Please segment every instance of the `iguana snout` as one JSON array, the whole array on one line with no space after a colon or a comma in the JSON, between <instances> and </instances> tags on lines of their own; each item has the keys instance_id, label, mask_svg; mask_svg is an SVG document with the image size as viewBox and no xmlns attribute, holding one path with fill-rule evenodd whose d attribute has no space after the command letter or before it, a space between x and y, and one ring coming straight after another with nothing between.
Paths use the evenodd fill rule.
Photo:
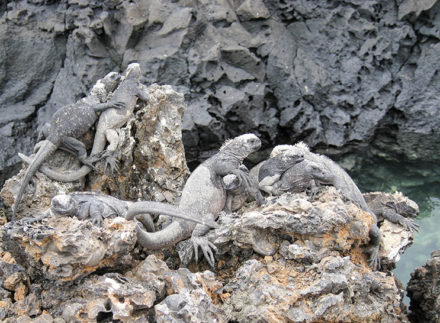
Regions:
<instances>
[{"instance_id":1,"label":"iguana snout","mask_svg":"<svg viewBox=\"0 0 440 323\"><path fill-rule=\"evenodd\" d=\"M69 195L64 194L60 194L52 198L50 207L52 211L53 212L57 214L67 216L71 215L75 212L77 208L77 204L75 200Z\"/></svg>"}]
</instances>

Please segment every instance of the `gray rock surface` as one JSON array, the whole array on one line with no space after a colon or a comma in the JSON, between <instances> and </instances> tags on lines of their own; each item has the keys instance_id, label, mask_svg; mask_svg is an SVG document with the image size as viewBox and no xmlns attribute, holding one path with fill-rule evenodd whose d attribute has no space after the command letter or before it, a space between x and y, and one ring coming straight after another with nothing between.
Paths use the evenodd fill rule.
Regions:
<instances>
[{"instance_id":1,"label":"gray rock surface","mask_svg":"<svg viewBox=\"0 0 440 323\"><path fill-rule=\"evenodd\" d=\"M407 293L410 300L410 312L409 317L412 322L438 322L440 319L440 306L439 301L440 291L439 287L440 265L440 252L437 250L431 254L431 258L422 266L417 268L411 273L411 277L407 287Z\"/></svg>"},{"instance_id":2,"label":"gray rock surface","mask_svg":"<svg viewBox=\"0 0 440 323\"><path fill-rule=\"evenodd\" d=\"M0 40L4 45L0 53L0 103L2 111L0 119L0 148L4 152L0 158L1 182L17 169L17 152L29 153L37 130L56 109L83 96L96 80L112 70L123 70L129 62L136 61L142 65L144 83L172 84L183 91L188 101L184 124L184 139L189 163L193 166L205 158L227 138L251 131L259 135L266 146L288 141L304 140L312 146L350 149L360 143L373 143L372 154L393 157L404 155L411 160L438 160L440 120L436 108L439 104L438 59L440 49L438 23L440 15L440 3L434 0L418 1L403 0L395 2L372 1L253 1L243 0L230 2L217 0L115 1L21 1L4 3L0 10Z\"/></svg>"},{"instance_id":3,"label":"gray rock surface","mask_svg":"<svg viewBox=\"0 0 440 323\"><path fill-rule=\"evenodd\" d=\"M191 260L192 244L178 252L188 258L188 268L171 269L164 262L185 265L172 250L159 252L142 260L146 255L136 247L135 223L121 218L105 219L103 228L95 226L89 220L81 221L75 218L50 218L29 225L22 220L4 225L1 230L0 251L0 272L4 278L0 290L1 318L12 323L18 316L58 322L116 320L131 322L165 322L292 321L296 322L311 321L337 322L342 321L407 321L402 303L402 293L393 275L388 272L373 271L369 268L364 250L368 247L368 231L373 222L371 215L344 199L334 187L324 187L312 199L303 193L287 194L269 200L266 206L257 207L256 202L248 203L236 213L219 215L220 228L209 232L208 237L219 248L216 258L216 266L208 270L206 260L197 265ZM396 260L387 254L388 240L384 238L381 259ZM397 229L389 235L401 235Z\"/></svg>"}]
</instances>

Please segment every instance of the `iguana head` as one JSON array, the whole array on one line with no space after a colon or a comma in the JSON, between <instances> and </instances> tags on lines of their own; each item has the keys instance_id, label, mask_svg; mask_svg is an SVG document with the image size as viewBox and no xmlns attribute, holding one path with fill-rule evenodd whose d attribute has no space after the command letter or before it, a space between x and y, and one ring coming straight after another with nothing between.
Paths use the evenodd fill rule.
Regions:
<instances>
[{"instance_id":1,"label":"iguana head","mask_svg":"<svg viewBox=\"0 0 440 323\"><path fill-rule=\"evenodd\" d=\"M259 182L263 181L265 178L270 177L276 176L279 178L285 171L293 166L298 163L303 161L305 159L300 156L294 156L288 155L280 154L272 157L263 163L259 170L258 178Z\"/></svg>"},{"instance_id":2,"label":"iguana head","mask_svg":"<svg viewBox=\"0 0 440 323\"><path fill-rule=\"evenodd\" d=\"M321 184L331 184L333 183L334 175L325 165L318 164L314 162L307 160L306 159L305 167L305 171L306 173L311 175L313 179L317 181Z\"/></svg>"},{"instance_id":3,"label":"iguana head","mask_svg":"<svg viewBox=\"0 0 440 323\"><path fill-rule=\"evenodd\" d=\"M252 134L244 134L227 141L223 145L220 149L220 152L226 153L226 154L234 156L239 159L244 159L250 154L260 149L261 145L261 141L256 135Z\"/></svg>"},{"instance_id":4,"label":"iguana head","mask_svg":"<svg viewBox=\"0 0 440 323\"><path fill-rule=\"evenodd\" d=\"M416 202L413 201L405 196L400 192L396 192L390 196L389 197L389 201L385 201L385 205L390 208L394 209L397 213L403 215L401 216L407 217L414 218L418 216L419 212L419 208Z\"/></svg>"},{"instance_id":5,"label":"iguana head","mask_svg":"<svg viewBox=\"0 0 440 323\"><path fill-rule=\"evenodd\" d=\"M70 196L65 194L60 194L52 198L50 207L52 212L56 214L65 216L69 216L75 213L77 209L77 204L75 200Z\"/></svg>"},{"instance_id":6,"label":"iguana head","mask_svg":"<svg viewBox=\"0 0 440 323\"><path fill-rule=\"evenodd\" d=\"M125 77L127 79L139 79L141 72L140 65L137 63L132 63L128 65L126 70Z\"/></svg>"},{"instance_id":7,"label":"iguana head","mask_svg":"<svg viewBox=\"0 0 440 323\"><path fill-rule=\"evenodd\" d=\"M302 142L298 142L297 144L293 145L279 145L273 148L273 149L270 156L271 158L277 156L277 155L292 156L303 156L305 153L310 152L309 148L306 144Z\"/></svg>"},{"instance_id":8,"label":"iguana head","mask_svg":"<svg viewBox=\"0 0 440 323\"><path fill-rule=\"evenodd\" d=\"M241 185L241 181L239 177L237 175L233 174L229 174L223 177L223 185L226 190L233 190L237 188Z\"/></svg>"}]
</instances>

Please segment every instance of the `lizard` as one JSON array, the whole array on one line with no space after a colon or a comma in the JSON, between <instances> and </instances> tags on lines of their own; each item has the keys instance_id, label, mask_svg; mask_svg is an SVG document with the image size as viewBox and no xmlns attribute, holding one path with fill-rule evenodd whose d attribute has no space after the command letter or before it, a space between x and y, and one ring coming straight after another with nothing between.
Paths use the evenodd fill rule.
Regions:
<instances>
[{"instance_id":1,"label":"lizard","mask_svg":"<svg viewBox=\"0 0 440 323\"><path fill-rule=\"evenodd\" d=\"M250 183L243 183L238 175L232 174L228 174L222 178L223 185L227 193L226 203L224 210L227 214L237 210L242 207L248 198L251 197L256 200L258 205L260 206L264 204L265 200L253 178L250 176L249 171L245 165L240 165L241 169L249 176Z\"/></svg>"},{"instance_id":2,"label":"lizard","mask_svg":"<svg viewBox=\"0 0 440 323\"><path fill-rule=\"evenodd\" d=\"M419 227L418 223L411 219L417 217L419 213L419 207L415 202L405 196L400 192L396 192L393 194L381 192L371 192L363 194L363 195L370 209L379 217L386 219L391 222L402 225L406 229L412 231L418 231Z\"/></svg>"},{"instance_id":3,"label":"lizard","mask_svg":"<svg viewBox=\"0 0 440 323\"><path fill-rule=\"evenodd\" d=\"M100 112L113 108L119 109L123 108L124 103L113 100L105 103L100 103L96 88L103 83L97 82L96 87L92 88L90 94L77 102L60 108L54 114L45 130L47 137L35 145L34 151L38 150L34 158L30 163L26 171L14 203L12 215L12 220L15 220L17 210L23 196L26 187L35 173L42 165L58 148L63 147L70 151L76 151L80 160L86 164L90 164L88 160L85 145L77 139L86 133L93 125L97 119Z\"/></svg>"},{"instance_id":4,"label":"lizard","mask_svg":"<svg viewBox=\"0 0 440 323\"><path fill-rule=\"evenodd\" d=\"M104 218L111 218L119 216L126 218L127 211L130 206L141 202L136 202L121 200L112 196L97 192L72 192L68 194L61 193L55 196L51 199L50 208L37 217L27 220L28 223L39 221L48 216L65 216L76 217L80 220L90 218L93 224L98 226L102 226ZM219 227L215 222L208 219L199 218L195 215L188 212L183 212L175 206L169 204L165 208L157 202L149 202L150 208L153 209L150 213L158 213L165 214L169 216L181 218L187 221L191 221L200 224L206 225L213 228ZM144 214L141 221L149 232L155 231L154 224L151 218L148 214ZM159 210L155 212L154 209L159 207Z\"/></svg>"},{"instance_id":5,"label":"lizard","mask_svg":"<svg viewBox=\"0 0 440 323\"><path fill-rule=\"evenodd\" d=\"M184 186L178 208L184 211L199 214L199 218L208 219L216 218L226 205L226 191L222 183L222 178L229 174L234 174L239 177L244 185L251 183L247 173L240 168L244 159L251 153L256 151L262 146L259 138L252 134L245 134L226 141L218 152L200 164L190 175ZM176 220L162 230L150 233L138 226L138 242L144 247L151 250L156 250L168 247L182 240L191 238L195 253L195 260L198 261L198 247L200 247L205 257L211 266L215 264L212 250L216 251L217 247L203 236L209 230L207 226ZM151 212L147 202L140 202L129 207L127 214L127 219L132 219L138 214ZM253 189L247 188L248 192Z\"/></svg>"},{"instance_id":6,"label":"lizard","mask_svg":"<svg viewBox=\"0 0 440 323\"><path fill-rule=\"evenodd\" d=\"M368 205L358 187L346 171L335 162L326 156L311 152L308 146L304 142L300 142L294 145L281 145L277 146L273 149L269 160L279 155L292 156L303 158L305 161L314 163L313 167L308 169L314 172L311 174L300 174L299 176L311 177L319 184L331 185L338 189L344 197L352 202L360 208L370 214L373 218L374 222L369 231L370 243L370 257L369 262L374 271L380 267L379 251L380 243L382 240L382 236L377 224L377 217ZM295 174L290 173L288 177L284 178L284 181L295 180ZM308 168L297 169L303 172ZM318 170L314 169L318 166ZM264 181L264 177L260 180Z\"/></svg>"},{"instance_id":7,"label":"lizard","mask_svg":"<svg viewBox=\"0 0 440 323\"><path fill-rule=\"evenodd\" d=\"M140 67L138 63L130 63L126 70L125 77L113 93L112 100L124 103L124 109L108 109L101 114L97 126L92 149L90 155L92 158L100 155L100 158L106 158L106 165L108 164L113 172L117 170L117 165L113 155L117 148L118 144L118 134L116 130L125 124L131 118L138 99L139 98L145 101L148 99L148 95L142 89L139 82L141 73ZM89 165L83 165L81 168L75 171L59 172L43 165L40 170L51 179L63 182L70 182L78 180L86 176L92 169ZM23 155L19 155L26 163L32 159ZM110 144L104 152L107 140Z\"/></svg>"},{"instance_id":8,"label":"lizard","mask_svg":"<svg viewBox=\"0 0 440 323\"><path fill-rule=\"evenodd\" d=\"M301 158L299 162L295 164L277 176L270 176L272 173L276 173L276 168L272 167L272 160L280 155L271 158L263 163L260 168L263 170L259 173L261 181L259 183L260 189L270 194L278 196L286 192L297 193L304 192L310 190L313 196L316 192L319 184L328 184L326 183L320 183L318 178L329 178L331 175L326 168L320 167L317 163ZM265 176L266 173L269 176Z\"/></svg>"}]
</instances>

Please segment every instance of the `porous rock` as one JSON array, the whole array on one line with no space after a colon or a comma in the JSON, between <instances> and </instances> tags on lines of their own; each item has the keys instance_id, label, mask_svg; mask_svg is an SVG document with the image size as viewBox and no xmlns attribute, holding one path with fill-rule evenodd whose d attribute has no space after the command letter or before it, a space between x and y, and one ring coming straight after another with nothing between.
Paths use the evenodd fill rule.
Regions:
<instances>
[{"instance_id":1,"label":"porous rock","mask_svg":"<svg viewBox=\"0 0 440 323\"><path fill-rule=\"evenodd\" d=\"M81 277L86 276L100 268L117 268L127 266L131 260L130 252L136 243L135 223L122 218L106 219L102 228L95 227L90 221L81 221L75 218L63 217L50 217L41 221L30 224L22 220L9 223L2 228L2 244L7 246L8 250L21 266L23 266L31 277L42 276L47 279L63 282L72 281Z\"/></svg>"},{"instance_id":2,"label":"porous rock","mask_svg":"<svg viewBox=\"0 0 440 323\"><path fill-rule=\"evenodd\" d=\"M431 258L422 266L417 268L411 273L411 277L407 287L407 294L410 299L410 303L409 307L410 311L409 317L412 322L438 322L440 319L440 306L439 302L440 290L439 286L440 272L440 251L437 250L431 254Z\"/></svg>"},{"instance_id":3,"label":"porous rock","mask_svg":"<svg viewBox=\"0 0 440 323\"><path fill-rule=\"evenodd\" d=\"M394 278L380 272L365 271L361 266L353 264L348 257L328 256L311 266L304 266L293 261L277 258L267 257L263 260L252 259L247 261L240 266L235 275L223 289L225 300L223 307L229 318L235 321L292 322L335 322L392 321L401 315L401 297L395 283ZM406 321L401 317L401 321Z\"/></svg>"},{"instance_id":4,"label":"porous rock","mask_svg":"<svg viewBox=\"0 0 440 323\"><path fill-rule=\"evenodd\" d=\"M229 320L238 321L289 321L298 322L381 321L407 320L402 303L403 292L393 276L381 271L371 271L368 266L368 231L373 222L371 216L351 203L344 201L339 192L331 187L322 189L315 199L311 199L304 194L285 194L277 198L269 199L265 206L258 208L251 204L237 213L220 215L221 228L209 232L209 237L219 249L218 264L220 275L227 275L225 286L217 292L223 301L223 307ZM389 262L393 260L387 247L380 252L381 259ZM390 235L400 235L399 230L393 231ZM383 245L388 244L388 240L384 240Z\"/></svg>"}]
</instances>

